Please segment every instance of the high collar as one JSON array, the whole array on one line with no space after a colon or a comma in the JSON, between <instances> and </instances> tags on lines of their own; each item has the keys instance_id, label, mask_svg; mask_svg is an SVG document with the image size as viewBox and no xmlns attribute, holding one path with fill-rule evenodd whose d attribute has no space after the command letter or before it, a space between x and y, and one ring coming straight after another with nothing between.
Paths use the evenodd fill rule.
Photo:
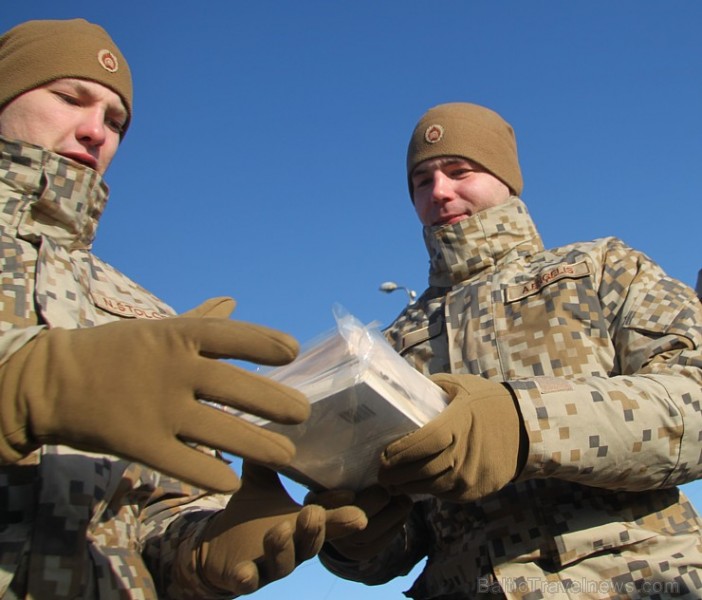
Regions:
<instances>
[{"instance_id":1,"label":"high collar","mask_svg":"<svg viewBox=\"0 0 702 600\"><path fill-rule=\"evenodd\" d=\"M89 249L95 236L98 221L106 205L109 189L97 172L81 164L34 145L0 137L0 199L3 205L0 211L0 224L11 227L16 227L20 236L33 241L43 236L50 237L62 246L72 249Z\"/></svg>"},{"instance_id":2,"label":"high collar","mask_svg":"<svg viewBox=\"0 0 702 600\"><path fill-rule=\"evenodd\" d=\"M465 280L482 271L494 268L498 263L543 250L543 243L539 235L523 201L516 196L512 196L503 204L484 210L456 223L443 226L424 227L424 240L430 256L430 268L429 281L430 285L440 287L450 287Z\"/></svg>"}]
</instances>

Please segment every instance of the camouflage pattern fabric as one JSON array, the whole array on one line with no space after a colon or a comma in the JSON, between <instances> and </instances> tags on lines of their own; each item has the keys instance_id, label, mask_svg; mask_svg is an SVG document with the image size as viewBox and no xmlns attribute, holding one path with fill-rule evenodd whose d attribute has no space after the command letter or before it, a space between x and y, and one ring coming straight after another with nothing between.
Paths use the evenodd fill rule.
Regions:
<instances>
[{"instance_id":1,"label":"camouflage pattern fabric","mask_svg":"<svg viewBox=\"0 0 702 600\"><path fill-rule=\"evenodd\" d=\"M0 597L4 599L26 598L43 599L213 599L190 564L190 553L211 513L224 507L228 497L208 494L138 465L109 455L84 453L64 446L45 446L17 464L0 466ZM92 254L90 248L109 192L98 173L37 147L0 139L0 360L4 360L45 327L83 328L125 318L165 319L175 313L170 307Z\"/></svg>"},{"instance_id":2,"label":"camouflage pattern fabric","mask_svg":"<svg viewBox=\"0 0 702 600\"><path fill-rule=\"evenodd\" d=\"M702 306L691 288L669 277L647 257L612 237L546 251L523 202L514 196L507 203L446 227L424 229L430 256L430 287L388 327L387 337L414 367L426 375L441 372L474 374L509 384L518 400L530 442L526 467L516 482L478 502L462 504L432 500L418 502L404 532L378 558L356 564L327 552L319 557L333 573L375 585L407 572L426 555L425 568L407 595L415 599L507 598L525 600L573 598L702 598L702 522L686 497L676 486L702 477Z\"/></svg>"}]
</instances>

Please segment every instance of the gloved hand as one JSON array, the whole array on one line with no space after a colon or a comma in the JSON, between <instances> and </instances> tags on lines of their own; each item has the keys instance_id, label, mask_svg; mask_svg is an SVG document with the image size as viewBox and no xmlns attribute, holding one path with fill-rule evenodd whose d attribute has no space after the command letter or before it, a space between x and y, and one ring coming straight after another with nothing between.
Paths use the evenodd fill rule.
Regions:
<instances>
[{"instance_id":1,"label":"gloved hand","mask_svg":"<svg viewBox=\"0 0 702 600\"><path fill-rule=\"evenodd\" d=\"M229 318L233 312L236 306L236 302L233 298L227 297L217 297L206 300L198 306L190 310L179 315L181 317L188 317L199 318L208 317Z\"/></svg>"},{"instance_id":2,"label":"gloved hand","mask_svg":"<svg viewBox=\"0 0 702 600\"><path fill-rule=\"evenodd\" d=\"M379 480L382 484L405 493L427 493L446 500L462 502L475 501L501 489L517 475L522 463L522 442L526 443L526 437L517 406L509 390L501 384L473 375L440 374L431 377L449 396L449 405L428 424L390 444L381 456Z\"/></svg>"},{"instance_id":3,"label":"gloved hand","mask_svg":"<svg viewBox=\"0 0 702 600\"><path fill-rule=\"evenodd\" d=\"M158 320L124 320L84 329L47 329L14 354L0 368L0 458L12 463L43 443L58 443L89 451L110 453L136 461L189 483L216 491L233 491L239 484L236 474L225 462L190 446L189 441L278 467L288 464L294 455L294 445L282 435L271 433L197 400L207 399L281 423L300 423L309 416L309 403L300 392L216 358L232 358L272 365L285 364L295 357L299 347L293 338L274 330L226 318L235 305L229 299L213 299L186 315Z\"/></svg>"},{"instance_id":4,"label":"gloved hand","mask_svg":"<svg viewBox=\"0 0 702 600\"><path fill-rule=\"evenodd\" d=\"M364 512L368 520L367 526L359 532L332 540L329 543L340 555L353 560L365 560L377 555L389 544L402 529L413 507L413 501L406 495L391 496L382 486L375 485L355 494L351 492L337 491L328 491L308 494L305 501L320 504L326 508L332 508L339 505L352 503Z\"/></svg>"},{"instance_id":5,"label":"gloved hand","mask_svg":"<svg viewBox=\"0 0 702 600\"><path fill-rule=\"evenodd\" d=\"M300 563L317 555L325 541L363 530L367 522L364 514L358 507L342 506L327 510L317 505L301 506L288 495L276 473L266 468L244 461L242 472L242 488L233 495L226 508L214 517L205 529L202 540L195 552L196 567L207 585L224 594L249 594L269 583L289 575Z\"/></svg>"}]
</instances>

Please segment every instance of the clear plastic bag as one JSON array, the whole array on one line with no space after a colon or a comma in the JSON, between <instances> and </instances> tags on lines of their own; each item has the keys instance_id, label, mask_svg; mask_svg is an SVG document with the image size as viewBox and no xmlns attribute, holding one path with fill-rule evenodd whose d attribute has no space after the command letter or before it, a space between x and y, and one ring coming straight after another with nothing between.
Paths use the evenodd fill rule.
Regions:
<instances>
[{"instance_id":1,"label":"clear plastic bag","mask_svg":"<svg viewBox=\"0 0 702 600\"><path fill-rule=\"evenodd\" d=\"M296 360L287 365L267 370L263 374L303 392L311 402L311 417L301 425L284 425L261 421L257 422L268 429L282 433L295 443L297 452L291 467L281 471L292 479L312 489L362 489L376 482L379 455L389 443L428 422L444 408L447 399L443 390L408 364L390 345L375 325L365 326L339 306L334 309L336 328L305 346Z\"/></svg>"}]
</instances>

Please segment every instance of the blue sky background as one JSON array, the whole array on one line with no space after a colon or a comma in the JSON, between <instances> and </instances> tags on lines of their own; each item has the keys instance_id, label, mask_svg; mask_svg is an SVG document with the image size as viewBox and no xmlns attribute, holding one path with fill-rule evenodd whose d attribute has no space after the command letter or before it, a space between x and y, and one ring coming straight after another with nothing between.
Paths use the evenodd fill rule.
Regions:
<instances>
[{"instance_id":1,"label":"blue sky background","mask_svg":"<svg viewBox=\"0 0 702 600\"><path fill-rule=\"evenodd\" d=\"M613 235L646 252L670 274L693 286L702 265L700 187L702 156L702 2L634 0L504 0L421 2L415 0L161 1L2 0L1 30L28 19L85 17L106 27L130 62L136 92L133 123L107 177L113 195L98 232L95 252L183 312L211 296L230 295L238 299L237 318L284 329L304 342L333 327L332 304L339 302L362 321L390 322L407 299L403 293L381 294L377 286L389 278L420 292L426 285L428 263L419 225L408 198L404 168L406 144L414 124L428 107L451 100L486 104L501 113L516 129L525 187L523 196L548 246ZM293 575L258 592L254 597L317 600L401 598L416 574L374 589L334 578L314 560L302 565ZM702 483L685 486L698 507L702 508Z\"/></svg>"}]
</instances>

